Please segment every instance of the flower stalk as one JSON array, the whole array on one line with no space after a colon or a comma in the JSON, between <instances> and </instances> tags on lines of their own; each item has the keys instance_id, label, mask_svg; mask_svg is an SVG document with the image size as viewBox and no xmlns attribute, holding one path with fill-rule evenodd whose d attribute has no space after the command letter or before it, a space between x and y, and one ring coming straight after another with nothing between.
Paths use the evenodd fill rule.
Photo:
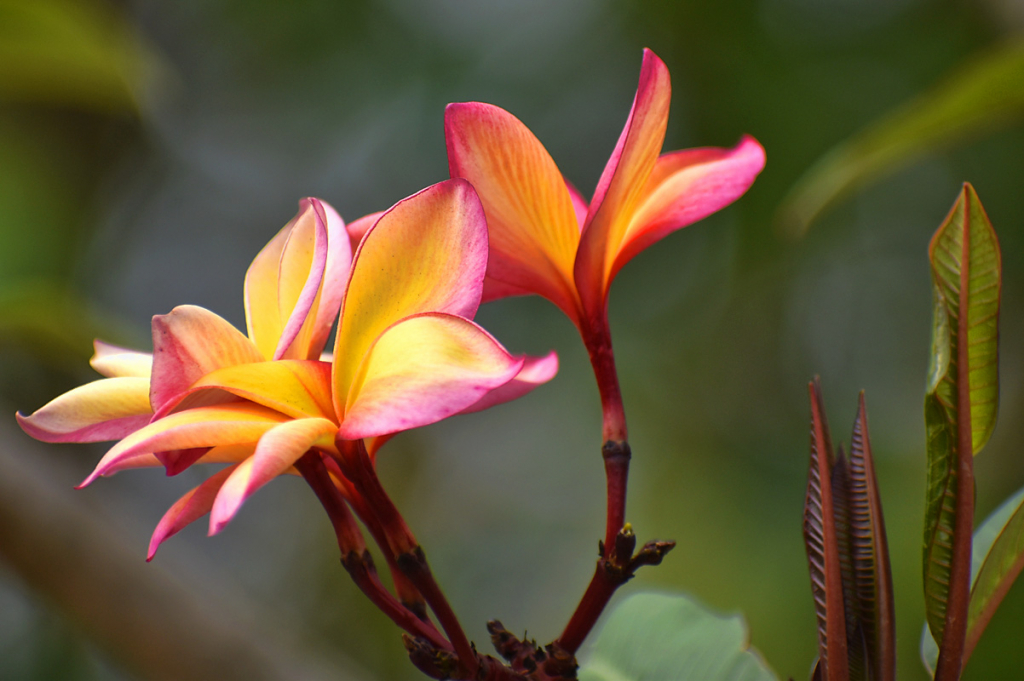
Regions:
<instances>
[{"instance_id":1,"label":"flower stalk","mask_svg":"<svg viewBox=\"0 0 1024 681\"><path fill-rule=\"evenodd\" d=\"M333 525L338 540L342 564L360 589L379 609L402 629L412 635L429 641L436 649L451 650L451 646L429 621L420 617L411 609L401 603L387 591L379 579L371 556L342 494L332 480L320 454L311 450L303 455L296 463L296 467L319 499Z\"/></svg>"}]
</instances>

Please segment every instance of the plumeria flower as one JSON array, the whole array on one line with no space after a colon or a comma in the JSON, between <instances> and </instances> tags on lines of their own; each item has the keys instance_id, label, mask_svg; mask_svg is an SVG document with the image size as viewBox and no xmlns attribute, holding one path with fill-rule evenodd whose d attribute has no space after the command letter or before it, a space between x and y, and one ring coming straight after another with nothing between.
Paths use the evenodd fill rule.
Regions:
<instances>
[{"instance_id":1,"label":"plumeria flower","mask_svg":"<svg viewBox=\"0 0 1024 681\"><path fill-rule=\"evenodd\" d=\"M197 461L232 463L181 498L160 521L149 546L151 558L162 541L209 512L211 535L224 527L252 493L280 474L291 472L296 461L311 449L337 457L336 441L366 439L371 450L395 433L520 396L555 375L558 360L553 353L541 358L514 357L471 320L480 302L488 252L485 214L470 184L455 179L429 188L395 205L372 225L353 259L344 224L328 204L309 198L298 216L259 254L247 273L245 291L248 337L203 308L181 307L155 320L151 378L146 376L147 356L98 344L93 366L110 377L67 393L20 422L28 433L48 441L90 441L121 438L84 482L128 468L163 464L175 472ZM340 306L341 311L332 362L319 359Z\"/></svg>"},{"instance_id":2,"label":"plumeria flower","mask_svg":"<svg viewBox=\"0 0 1024 681\"><path fill-rule=\"evenodd\" d=\"M446 109L445 128L451 177L468 178L481 197L490 229L490 252L484 296L485 301L511 295L538 294L558 305L578 327L595 364L605 409L605 440L626 440L625 423L618 400L618 382L607 376L612 356L607 324L607 293L617 273L635 255L672 232L701 219L736 200L747 190L765 163L764 149L751 137L743 137L733 149L698 148L659 155L667 127L671 90L668 68L653 52L645 49L639 84L629 117L589 204L563 177L547 151L525 125L504 109L484 103L453 103Z\"/></svg>"},{"instance_id":3,"label":"plumeria flower","mask_svg":"<svg viewBox=\"0 0 1024 681\"><path fill-rule=\"evenodd\" d=\"M96 341L91 366L106 377L63 394L28 417L17 416L25 432L46 442L95 442L122 439L177 407L193 383L207 373L229 366L292 357L311 359L320 355L335 319L351 261L351 251L342 220L327 203L312 198L300 201L300 211L259 254L248 271L245 284L245 306L249 338L242 335L228 321L201 307L179 306L169 314L154 317L152 326L154 353L139 352ZM169 464L171 474L177 469L169 453L157 452L156 456ZM150 465L151 457L136 463Z\"/></svg>"}]
</instances>

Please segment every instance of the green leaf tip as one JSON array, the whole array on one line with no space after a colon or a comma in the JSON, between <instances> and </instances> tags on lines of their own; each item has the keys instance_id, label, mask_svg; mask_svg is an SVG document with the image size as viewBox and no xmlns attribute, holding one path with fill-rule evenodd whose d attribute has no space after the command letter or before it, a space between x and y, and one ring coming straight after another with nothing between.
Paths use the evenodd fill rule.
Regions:
<instances>
[{"instance_id":1,"label":"green leaf tip","mask_svg":"<svg viewBox=\"0 0 1024 681\"><path fill-rule=\"evenodd\" d=\"M930 365L925 400L928 472L923 554L924 593L928 625L939 646L936 679L957 679L961 671L967 622L974 501L973 458L990 438L995 422L998 403L998 317L1001 283L1001 259L996 235L973 186L966 182L955 204L930 241L929 252L935 304Z\"/></svg>"}]
</instances>

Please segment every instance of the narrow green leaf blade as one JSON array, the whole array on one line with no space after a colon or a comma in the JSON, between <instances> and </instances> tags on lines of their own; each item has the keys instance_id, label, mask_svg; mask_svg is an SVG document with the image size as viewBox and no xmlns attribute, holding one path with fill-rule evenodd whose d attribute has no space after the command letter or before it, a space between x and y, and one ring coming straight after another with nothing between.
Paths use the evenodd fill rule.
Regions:
<instances>
[{"instance_id":1,"label":"narrow green leaf blade","mask_svg":"<svg viewBox=\"0 0 1024 681\"><path fill-rule=\"evenodd\" d=\"M741 615L722 615L711 612L689 596L658 593L637 593L629 596L613 609L592 645L579 673L579 681L633 681L699 679L706 681L777 681L777 677L749 644L746 625Z\"/></svg>"},{"instance_id":2,"label":"narrow green leaf blade","mask_svg":"<svg viewBox=\"0 0 1024 681\"><path fill-rule=\"evenodd\" d=\"M980 56L936 86L877 121L850 139L833 148L810 168L792 188L779 209L778 220L780 229L791 236L801 236L826 208L861 185L896 171L930 150L948 145L1016 119L1024 113L1024 42L1014 42Z\"/></svg>"},{"instance_id":3,"label":"narrow green leaf blade","mask_svg":"<svg viewBox=\"0 0 1024 681\"><path fill-rule=\"evenodd\" d=\"M929 248L935 301L932 356L925 405L928 458L928 494L925 520L923 574L927 622L940 648L937 676L954 678L959 674L965 633L970 581L971 534L973 529L973 457L988 440L994 427L998 400L998 314L1001 278L1000 256L996 235L972 186L966 183L957 202L934 236ZM956 624L951 633L945 630L949 623Z\"/></svg>"},{"instance_id":4,"label":"narrow green leaf blade","mask_svg":"<svg viewBox=\"0 0 1024 681\"><path fill-rule=\"evenodd\" d=\"M876 681L894 681L896 672L894 606L893 590L886 531L871 449L864 395L861 391L857 417L854 424L849 462L850 482L850 519L852 539L852 556L856 586L858 618L863 630L872 679Z\"/></svg>"}]
</instances>

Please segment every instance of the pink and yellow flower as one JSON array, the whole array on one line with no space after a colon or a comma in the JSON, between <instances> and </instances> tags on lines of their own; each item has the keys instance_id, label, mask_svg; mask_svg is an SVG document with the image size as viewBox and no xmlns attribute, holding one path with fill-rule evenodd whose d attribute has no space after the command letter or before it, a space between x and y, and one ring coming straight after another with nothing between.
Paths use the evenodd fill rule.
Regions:
<instances>
[{"instance_id":1,"label":"pink and yellow flower","mask_svg":"<svg viewBox=\"0 0 1024 681\"><path fill-rule=\"evenodd\" d=\"M612 554L616 538L625 526L626 486L631 455L624 408L613 353L607 313L609 287L621 268L641 251L671 233L725 207L745 193L765 164L764 150L754 138L745 135L733 149L701 148L661 154L669 113L671 86L668 68L652 51L645 50L636 94L624 128L589 203L562 175L546 150L529 129L513 115L496 106L477 102L449 104L444 118L450 177L470 180L482 200L489 227L490 251L484 294L485 301L513 295L537 294L555 303L576 325L590 356L601 397L603 456L606 471L608 504L604 548L606 559L629 560ZM572 643L577 646L590 627L573 627ZM594 583L603 583L600 568Z\"/></svg>"},{"instance_id":2,"label":"pink and yellow flower","mask_svg":"<svg viewBox=\"0 0 1024 681\"><path fill-rule=\"evenodd\" d=\"M699 148L659 155L667 127L671 90L668 68L652 51L645 50L638 88L629 117L589 204L562 176L545 148L517 118L497 106L477 102L452 104L446 109L445 128L451 176L469 179L480 196L489 222L491 251L484 300L532 292L552 300L581 328L604 314L609 286L620 269L641 251L676 230L697 221L737 200L750 186L765 163L764 149L748 135L733 149Z\"/></svg>"},{"instance_id":3,"label":"pink and yellow flower","mask_svg":"<svg viewBox=\"0 0 1024 681\"><path fill-rule=\"evenodd\" d=\"M486 223L478 197L466 181L454 180L437 184L399 203L372 224L353 258L343 221L324 201L304 199L300 212L256 257L246 276L245 297L248 337L208 310L185 305L153 320L153 356L98 344L92 366L108 377L73 390L19 421L27 433L49 442L119 440L83 484L127 468L162 465L172 474L196 462L232 463L186 495L165 514L150 543L150 558L163 540L209 512L211 535L228 523L247 497L276 476L292 471L296 461L311 449L337 456L336 440L365 440L372 451L393 434L520 396L555 375L558 360L553 353L541 358L514 357L471 319L479 305L488 255ZM319 359L341 308L332 362Z\"/></svg>"}]
</instances>

